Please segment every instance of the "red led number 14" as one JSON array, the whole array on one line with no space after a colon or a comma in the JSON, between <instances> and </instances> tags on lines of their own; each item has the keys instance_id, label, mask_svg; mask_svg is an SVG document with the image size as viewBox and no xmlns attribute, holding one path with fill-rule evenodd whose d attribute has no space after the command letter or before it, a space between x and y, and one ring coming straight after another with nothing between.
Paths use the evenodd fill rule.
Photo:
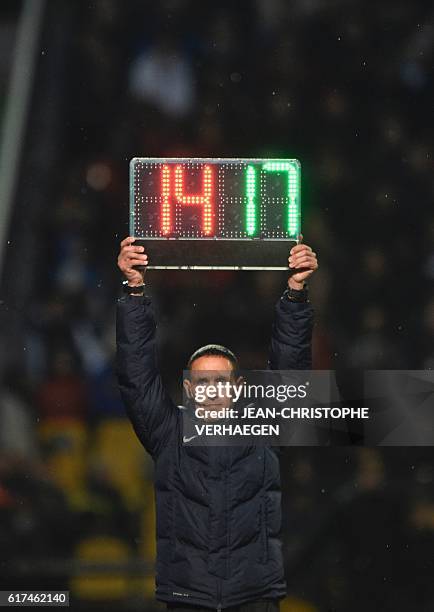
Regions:
<instances>
[{"instance_id":1,"label":"red led number 14","mask_svg":"<svg viewBox=\"0 0 434 612\"><path fill-rule=\"evenodd\" d=\"M202 230L205 235L211 235L213 232L213 212L212 207L213 185L213 177L211 168L208 164L203 167L203 188L201 194L187 195L184 192L184 172L181 165L176 165L174 169L174 194L177 201L183 206L192 206L190 205L202 206L203 210L202 221ZM161 227L163 234L170 234L173 230L173 221L172 208L170 200L171 196L171 170L169 164L162 165L161 176L162 210Z\"/></svg>"}]
</instances>

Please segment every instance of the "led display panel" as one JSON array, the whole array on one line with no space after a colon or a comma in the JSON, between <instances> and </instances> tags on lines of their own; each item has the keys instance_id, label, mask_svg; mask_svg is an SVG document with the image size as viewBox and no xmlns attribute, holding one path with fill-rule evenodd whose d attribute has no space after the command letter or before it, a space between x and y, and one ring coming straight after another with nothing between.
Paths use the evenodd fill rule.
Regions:
<instances>
[{"instance_id":1,"label":"led display panel","mask_svg":"<svg viewBox=\"0 0 434 612\"><path fill-rule=\"evenodd\" d=\"M294 159L156 158L133 158L130 163L130 234L136 238L136 244L143 244L149 257L149 268L195 269L287 269L287 259L291 246L296 243L300 232L300 162Z\"/></svg>"}]
</instances>

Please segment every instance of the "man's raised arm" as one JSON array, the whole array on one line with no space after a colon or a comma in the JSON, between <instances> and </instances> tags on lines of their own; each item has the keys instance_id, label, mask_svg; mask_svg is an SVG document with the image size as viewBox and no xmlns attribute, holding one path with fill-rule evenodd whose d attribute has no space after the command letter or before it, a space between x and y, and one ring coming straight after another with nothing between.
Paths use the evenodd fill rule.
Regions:
<instances>
[{"instance_id":1,"label":"man's raised arm","mask_svg":"<svg viewBox=\"0 0 434 612\"><path fill-rule=\"evenodd\" d=\"M289 259L289 268L296 271L288 278L288 288L279 300L275 307L268 367L274 370L305 369L312 369L312 349L311 345L314 314L313 307L307 299L307 289L304 282L318 267L316 255L308 245L298 244L291 250Z\"/></svg>"},{"instance_id":2,"label":"man's raised arm","mask_svg":"<svg viewBox=\"0 0 434 612\"><path fill-rule=\"evenodd\" d=\"M118 262L119 267L126 277L131 293L118 299L116 314L116 371L120 392L128 415L139 439L145 448L154 458L175 430L177 421L177 409L164 389L158 367L156 340L156 319L154 309L150 298L144 295L143 286L144 273L132 267L136 265L147 266L147 257L143 252L143 247L132 246L133 238L129 237L122 241Z\"/></svg>"}]
</instances>

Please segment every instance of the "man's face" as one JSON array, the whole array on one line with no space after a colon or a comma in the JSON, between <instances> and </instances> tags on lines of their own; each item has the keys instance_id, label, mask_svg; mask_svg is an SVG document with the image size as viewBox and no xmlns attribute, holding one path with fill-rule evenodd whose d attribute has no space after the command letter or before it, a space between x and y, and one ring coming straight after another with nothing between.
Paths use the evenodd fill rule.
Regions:
<instances>
[{"instance_id":1,"label":"man's face","mask_svg":"<svg viewBox=\"0 0 434 612\"><path fill-rule=\"evenodd\" d=\"M184 384L187 393L193 400L197 408L202 408L206 410L221 410L231 407L232 401L230 394L226 393L227 384L236 384L232 362L228 358L218 355L205 355L194 360L191 366L190 375L190 381L185 379ZM212 393L213 387L220 389L220 393ZM206 390L208 387L211 395L216 397L208 397Z\"/></svg>"}]
</instances>

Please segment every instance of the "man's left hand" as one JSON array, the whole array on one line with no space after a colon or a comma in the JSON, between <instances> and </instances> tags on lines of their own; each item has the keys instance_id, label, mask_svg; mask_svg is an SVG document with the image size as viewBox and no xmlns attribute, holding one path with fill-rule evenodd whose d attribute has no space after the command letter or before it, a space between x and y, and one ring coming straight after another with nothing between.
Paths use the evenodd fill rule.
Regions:
<instances>
[{"instance_id":1,"label":"man's left hand","mask_svg":"<svg viewBox=\"0 0 434 612\"><path fill-rule=\"evenodd\" d=\"M306 280L312 275L314 271L319 268L316 254L311 247L305 244L299 243L291 249L288 261L290 270L294 270L294 273L288 278L288 287L298 290L302 289Z\"/></svg>"}]
</instances>

